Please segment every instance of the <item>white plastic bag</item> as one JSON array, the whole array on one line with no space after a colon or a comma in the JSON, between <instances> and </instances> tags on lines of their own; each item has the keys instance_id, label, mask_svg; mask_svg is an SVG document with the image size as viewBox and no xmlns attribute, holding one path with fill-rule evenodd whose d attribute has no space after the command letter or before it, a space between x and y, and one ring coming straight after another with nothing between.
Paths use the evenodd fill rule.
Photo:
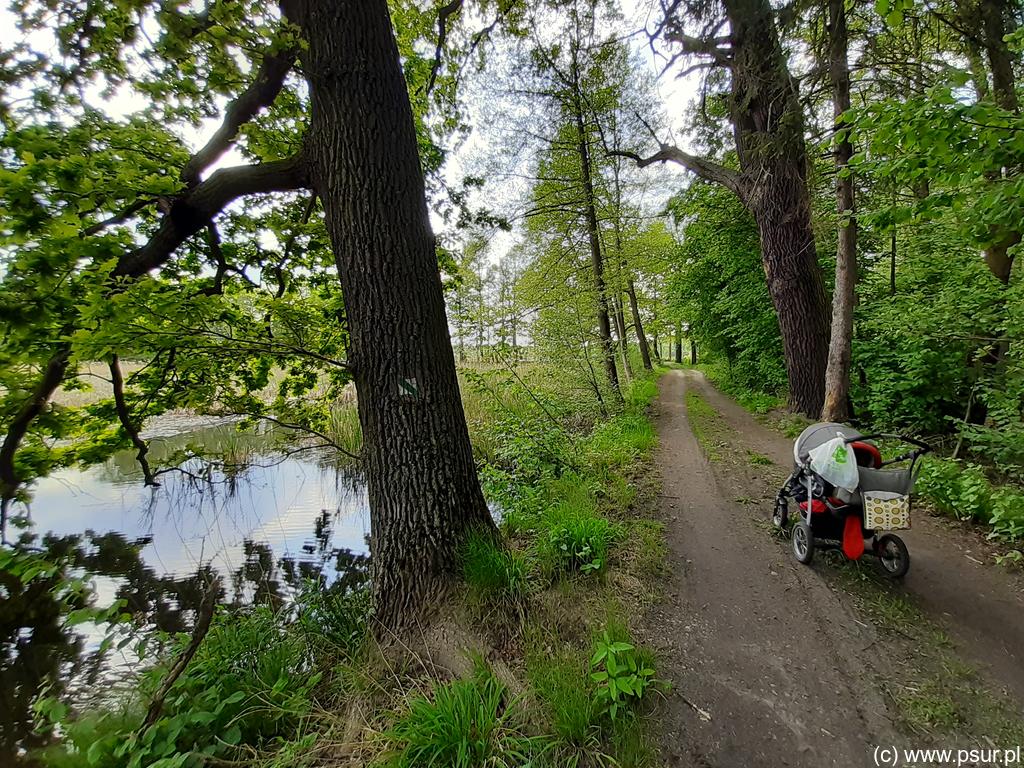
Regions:
<instances>
[{"instance_id":1,"label":"white plastic bag","mask_svg":"<svg viewBox=\"0 0 1024 768\"><path fill-rule=\"evenodd\" d=\"M838 436L813 449L809 453L812 469L825 480L838 488L842 488L852 492L859 486L859 473L854 453L842 436Z\"/></svg>"}]
</instances>

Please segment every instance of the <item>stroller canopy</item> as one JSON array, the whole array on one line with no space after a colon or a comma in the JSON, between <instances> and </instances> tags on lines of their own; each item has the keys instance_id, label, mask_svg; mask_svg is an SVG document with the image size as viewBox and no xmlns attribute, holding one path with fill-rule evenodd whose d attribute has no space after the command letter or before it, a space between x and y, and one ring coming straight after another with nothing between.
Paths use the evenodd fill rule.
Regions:
<instances>
[{"instance_id":1,"label":"stroller canopy","mask_svg":"<svg viewBox=\"0 0 1024 768\"><path fill-rule=\"evenodd\" d=\"M820 446L838 436L848 439L857 439L862 437L862 433L848 426L836 423L823 422L811 425L804 430L794 443L794 459L798 465L805 461L810 450Z\"/></svg>"}]
</instances>

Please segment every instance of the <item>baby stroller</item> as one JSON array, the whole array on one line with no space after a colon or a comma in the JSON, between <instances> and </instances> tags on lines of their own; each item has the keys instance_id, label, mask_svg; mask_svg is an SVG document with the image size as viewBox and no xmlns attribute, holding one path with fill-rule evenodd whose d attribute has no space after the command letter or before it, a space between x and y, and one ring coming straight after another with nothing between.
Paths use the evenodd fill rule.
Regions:
<instances>
[{"instance_id":1,"label":"baby stroller","mask_svg":"<svg viewBox=\"0 0 1024 768\"><path fill-rule=\"evenodd\" d=\"M880 433L864 436L848 426L832 423L817 423L804 430L794 443L795 469L777 495L773 517L773 524L784 531L787 527L789 499L796 500L799 518L791 529L792 550L799 563L810 564L816 549L841 549L849 559L859 559L866 552L878 558L885 575L895 579L902 578L909 570L910 558L906 545L899 536L887 531L910 528L910 496L921 465L918 460L931 449L927 444L906 436ZM886 462L873 441L881 438L894 439L915 448ZM910 462L900 469L891 466Z\"/></svg>"}]
</instances>

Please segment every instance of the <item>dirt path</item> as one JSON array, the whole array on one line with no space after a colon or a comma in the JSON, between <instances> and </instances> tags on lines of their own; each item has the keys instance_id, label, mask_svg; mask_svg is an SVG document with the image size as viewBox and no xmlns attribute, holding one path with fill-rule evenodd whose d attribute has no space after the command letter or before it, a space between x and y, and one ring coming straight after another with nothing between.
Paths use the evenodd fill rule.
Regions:
<instances>
[{"instance_id":1,"label":"dirt path","mask_svg":"<svg viewBox=\"0 0 1024 768\"><path fill-rule=\"evenodd\" d=\"M871 752L875 745L901 743L882 692L866 671L885 642L874 626L858 619L848 601L814 570L797 565L787 549L756 522L766 494L789 463L789 441L771 432L709 386L697 371L673 371L662 378L657 420L660 443L656 459L662 478L662 509L669 549L664 600L649 612L644 629L646 640L660 652L663 673L674 685L664 717L663 753L671 766L863 766L871 764ZM696 387L750 448L779 462L778 466L748 466L741 476L717 477L692 431L685 405L685 392ZM934 577L926 544L910 543L923 590ZM1006 618L1020 632L1022 614ZM1013 611L1013 603L995 602L999 610ZM1011 644L1006 651L1008 659L1023 646ZM1012 640L1013 630L992 645Z\"/></svg>"},{"instance_id":2,"label":"dirt path","mask_svg":"<svg viewBox=\"0 0 1024 768\"><path fill-rule=\"evenodd\" d=\"M911 553L912 567L902 584L906 592L949 632L972 662L986 670L994 683L1011 691L1019 701L1024 701L1024 579L1017 573L994 567L977 530L961 533L926 514L917 514L913 520L914 528L902 534ZM759 423L750 413L714 388L698 371L686 371L686 378L723 417L746 448L769 455L785 473L792 468L792 441Z\"/></svg>"}]
</instances>

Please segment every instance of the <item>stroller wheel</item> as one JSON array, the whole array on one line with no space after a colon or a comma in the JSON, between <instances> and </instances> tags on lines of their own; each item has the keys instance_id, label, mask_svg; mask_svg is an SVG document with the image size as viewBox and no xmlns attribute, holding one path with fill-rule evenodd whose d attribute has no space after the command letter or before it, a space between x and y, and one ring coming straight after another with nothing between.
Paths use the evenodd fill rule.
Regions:
<instances>
[{"instance_id":1,"label":"stroller wheel","mask_svg":"<svg viewBox=\"0 0 1024 768\"><path fill-rule=\"evenodd\" d=\"M780 496L776 500L772 518L772 522L775 527L781 529L785 529L788 522L788 512L786 500Z\"/></svg>"},{"instance_id":2,"label":"stroller wheel","mask_svg":"<svg viewBox=\"0 0 1024 768\"><path fill-rule=\"evenodd\" d=\"M813 533L807 522L801 520L795 524L792 530L792 546L795 557L801 563L806 565L811 563L814 553L814 538Z\"/></svg>"},{"instance_id":3,"label":"stroller wheel","mask_svg":"<svg viewBox=\"0 0 1024 768\"><path fill-rule=\"evenodd\" d=\"M908 549L901 538L893 534L885 534L877 541L876 552L885 575L894 579L900 579L908 572L910 565L910 557Z\"/></svg>"}]
</instances>

